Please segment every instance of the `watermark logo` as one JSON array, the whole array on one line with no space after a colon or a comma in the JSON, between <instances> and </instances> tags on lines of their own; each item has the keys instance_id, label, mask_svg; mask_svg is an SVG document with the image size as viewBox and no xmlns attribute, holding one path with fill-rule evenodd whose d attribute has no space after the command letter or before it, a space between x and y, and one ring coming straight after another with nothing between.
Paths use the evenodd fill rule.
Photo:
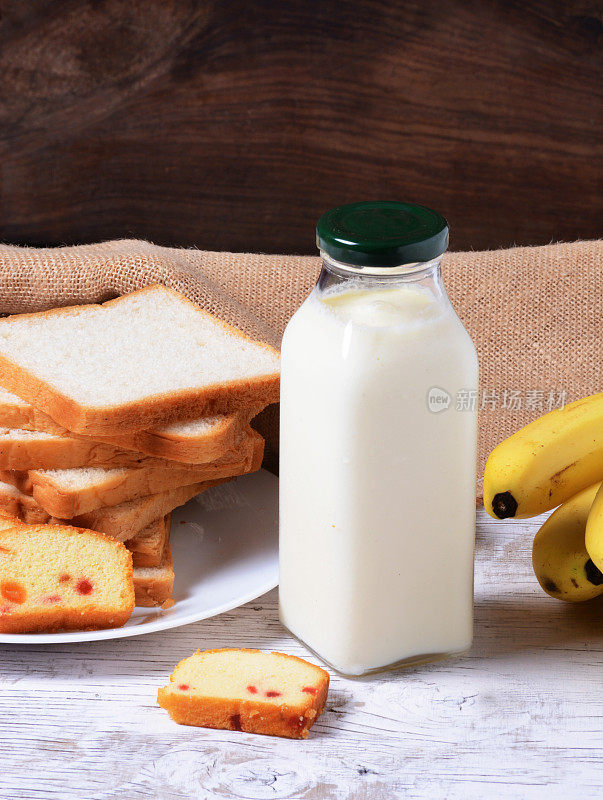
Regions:
<instances>
[{"instance_id":1,"label":"watermark logo","mask_svg":"<svg viewBox=\"0 0 603 800\"><path fill-rule=\"evenodd\" d=\"M459 389L453 396L447 391L441 387L431 387L428 391L426 400L428 408L431 413L439 413L452 407L457 411L491 410L540 412L545 413L565 407L568 393L564 390L542 390L538 389L491 391L484 389L479 392L474 389Z\"/></svg>"},{"instance_id":2,"label":"watermark logo","mask_svg":"<svg viewBox=\"0 0 603 800\"><path fill-rule=\"evenodd\" d=\"M436 386L429 389L427 397L427 404L428 408L431 413L439 413L446 410L450 407L452 401L452 397L445 389Z\"/></svg>"}]
</instances>

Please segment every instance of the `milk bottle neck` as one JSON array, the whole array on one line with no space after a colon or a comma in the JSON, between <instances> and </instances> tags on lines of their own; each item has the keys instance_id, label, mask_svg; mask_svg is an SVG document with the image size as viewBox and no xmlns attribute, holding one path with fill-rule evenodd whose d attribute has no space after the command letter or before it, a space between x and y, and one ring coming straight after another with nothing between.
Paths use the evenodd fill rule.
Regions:
<instances>
[{"instance_id":1,"label":"milk bottle neck","mask_svg":"<svg viewBox=\"0 0 603 800\"><path fill-rule=\"evenodd\" d=\"M349 284L351 289L370 290L374 288L396 288L409 285L419 286L429 291L435 299L445 304L449 302L441 277L441 256L428 262L421 262L390 267L361 267L336 261L323 251L321 251L322 267L317 283L315 291L320 295L339 286L343 289L345 284Z\"/></svg>"}]
</instances>

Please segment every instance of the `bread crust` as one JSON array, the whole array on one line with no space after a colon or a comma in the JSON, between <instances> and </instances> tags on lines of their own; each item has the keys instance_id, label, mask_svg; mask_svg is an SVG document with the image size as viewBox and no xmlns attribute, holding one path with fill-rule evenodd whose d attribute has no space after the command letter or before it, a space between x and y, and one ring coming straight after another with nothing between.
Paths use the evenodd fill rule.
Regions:
<instances>
[{"instance_id":1,"label":"bread crust","mask_svg":"<svg viewBox=\"0 0 603 800\"><path fill-rule=\"evenodd\" d=\"M180 724L218 729L232 730L297 739L307 738L309 729L323 712L328 693L329 683L329 674L320 668L321 677L316 695L309 695L306 703L294 706L285 704L268 703L258 700L236 699L197 696L173 692L174 674L180 665L188 659L183 659L176 667L170 678L170 685L159 689L157 701L160 706L167 710L173 720ZM273 654L307 664L303 659L280 653ZM234 652L230 647L206 651L207 653ZM241 652L262 652L256 649L240 648Z\"/></svg>"},{"instance_id":2,"label":"bread crust","mask_svg":"<svg viewBox=\"0 0 603 800\"><path fill-rule=\"evenodd\" d=\"M29 474L29 470L14 470L0 469L0 482L12 485L22 493L31 495L33 486Z\"/></svg>"},{"instance_id":3,"label":"bread crust","mask_svg":"<svg viewBox=\"0 0 603 800\"><path fill-rule=\"evenodd\" d=\"M91 436L104 434L115 435L116 431L138 431L185 419L238 411L242 408L260 403L269 404L279 402L280 372L251 379L211 384L201 388L197 387L158 394L145 400L110 406L83 406L50 386L47 382L22 368L0 353L0 371L4 388L26 399L34 405L44 407L51 418L70 431Z\"/></svg>"},{"instance_id":4,"label":"bread crust","mask_svg":"<svg viewBox=\"0 0 603 800\"><path fill-rule=\"evenodd\" d=\"M166 539L164 552L156 574L152 576L141 574L140 570L134 569L133 576L136 606L147 607L160 606L172 597L175 576L168 534Z\"/></svg>"},{"instance_id":5,"label":"bread crust","mask_svg":"<svg viewBox=\"0 0 603 800\"><path fill-rule=\"evenodd\" d=\"M94 441L111 445L119 451L132 451L137 454L134 458L140 458L140 454L158 459L191 465L203 464L220 459L229 451L235 449L244 435L251 420L264 409L264 405L255 405L237 412L221 415L208 431L198 436L180 436L165 430L165 426L150 430L145 430L113 435L98 435ZM16 405L0 401L0 428L42 432L82 439L90 445L94 443L88 435L73 433L57 423L50 417L27 403ZM115 453L115 458L121 457L129 462L133 457L130 453Z\"/></svg>"},{"instance_id":6,"label":"bread crust","mask_svg":"<svg viewBox=\"0 0 603 800\"><path fill-rule=\"evenodd\" d=\"M91 529L122 542L127 541L160 517L164 516L177 507L184 504L193 497L214 486L227 482L230 478L193 484L124 503L117 506L106 507L72 518L71 524ZM33 497L18 492L14 495L0 492L0 511L25 522L65 524L65 520L50 516L38 506Z\"/></svg>"},{"instance_id":7,"label":"bread crust","mask_svg":"<svg viewBox=\"0 0 603 800\"><path fill-rule=\"evenodd\" d=\"M103 466L109 468L150 466L164 466L172 469L175 462L157 459L139 452L129 451L104 442L98 442L88 438L54 434L53 438L43 439L7 439L0 436L0 468L8 470L53 469L67 469L91 466Z\"/></svg>"},{"instance_id":8,"label":"bread crust","mask_svg":"<svg viewBox=\"0 0 603 800\"><path fill-rule=\"evenodd\" d=\"M224 482L229 479L224 480L204 482L178 488L115 506L102 508L74 518L75 524L85 526L121 541L125 541L157 519L165 515L212 486ZM61 523L63 520L51 518L53 522ZM137 504L130 507L130 503Z\"/></svg>"},{"instance_id":9,"label":"bread crust","mask_svg":"<svg viewBox=\"0 0 603 800\"><path fill-rule=\"evenodd\" d=\"M80 630L84 631L122 627L130 618L132 611L125 610L119 613L98 611L92 609L79 612L72 610L65 610L59 615L56 610L53 616L50 609L42 609L36 614L21 614L18 619L4 618L0 615L0 633L35 633L43 632L52 633L61 631Z\"/></svg>"},{"instance_id":10,"label":"bread crust","mask_svg":"<svg viewBox=\"0 0 603 800\"><path fill-rule=\"evenodd\" d=\"M0 492L0 517L8 516L28 524L44 524L49 522L50 518L48 514L44 510L39 507L32 496L18 490L13 493L9 494L5 492Z\"/></svg>"},{"instance_id":11,"label":"bread crust","mask_svg":"<svg viewBox=\"0 0 603 800\"><path fill-rule=\"evenodd\" d=\"M65 610L60 616L56 612L52 617L50 610L45 609L38 614L23 614L17 619L0 618L0 633L56 633L60 631L88 631L103 630L107 628L122 628L132 615L132 611L124 611L120 613L110 613L92 610L79 612Z\"/></svg>"},{"instance_id":12,"label":"bread crust","mask_svg":"<svg viewBox=\"0 0 603 800\"><path fill-rule=\"evenodd\" d=\"M0 427L12 429L18 429L47 432L59 435L66 433L66 429L59 425L46 414L36 408L28 403L23 405L13 406L7 406L0 402Z\"/></svg>"},{"instance_id":13,"label":"bread crust","mask_svg":"<svg viewBox=\"0 0 603 800\"><path fill-rule=\"evenodd\" d=\"M139 431L181 419L232 412L251 405L278 402L279 396L280 372L245 379L241 379L161 393L139 400L113 406L84 406L69 397L4 354L0 352L0 372L4 387L46 413L59 424L71 431L89 435L100 434L119 435L120 431ZM183 295L162 285L165 290L194 307L202 315L208 317L223 329L263 348L272 355L279 355L276 349L267 344L259 342L202 309ZM22 319L71 314L91 306L80 305L17 316ZM154 290L159 284L154 284L125 296L141 294ZM119 304L121 297L96 306L103 307Z\"/></svg>"},{"instance_id":14,"label":"bread crust","mask_svg":"<svg viewBox=\"0 0 603 800\"><path fill-rule=\"evenodd\" d=\"M249 429L234 458L195 467L177 465L145 467L130 469L126 476L120 476L106 482L104 486L70 490L63 487L44 471L30 470L29 474L33 496L39 506L51 516L69 519L106 506L113 506L135 499L193 483L247 474L260 468L263 455L264 441L260 435Z\"/></svg>"},{"instance_id":15,"label":"bread crust","mask_svg":"<svg viewBox=\"0 0 603 800\"><path fill-rule=\"evenodd\" d=\"M179 437L160 428L149 430L143 430L117 436L101 436L102 440L116 446L134 450L154 457L187 464L201 464L220 459L227 452L237 447L242 436L244 436L251 420L263 410L263 406L256 405L247 409L223 415L222 420L212 428L211 437Z\"/></svg>"},{"instance_id":16,"label":"bread crust","mask_svg":"<svg viewBox=\"0 0 603 800\"><path fill-rule=\"evenodd\" d=\"M171 513L152 523L133 537L125 542L125 546L132 554L133 568L145 567L156 567L160 565L165 551L165 546L170 534L171 522Z\"/></svg>"}]
</instances>

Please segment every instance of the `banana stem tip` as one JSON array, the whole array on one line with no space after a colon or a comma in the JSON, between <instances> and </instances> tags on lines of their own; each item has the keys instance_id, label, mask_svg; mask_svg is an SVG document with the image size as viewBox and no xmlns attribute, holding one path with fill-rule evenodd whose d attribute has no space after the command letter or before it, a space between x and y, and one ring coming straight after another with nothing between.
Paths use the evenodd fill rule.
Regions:
<instances>
[{"instance_id":1,"label":"banana stem tip","mask_svg":"<svg viewBox=\"0 0 603 800\"><path fill-rule=\"evenodd\" d=\"M500 519L510 518L515 516L518 507L518 503L510 492L506 491L495 495L492 501L492 509L494 514Z\"/></svg>"}]
</instances>

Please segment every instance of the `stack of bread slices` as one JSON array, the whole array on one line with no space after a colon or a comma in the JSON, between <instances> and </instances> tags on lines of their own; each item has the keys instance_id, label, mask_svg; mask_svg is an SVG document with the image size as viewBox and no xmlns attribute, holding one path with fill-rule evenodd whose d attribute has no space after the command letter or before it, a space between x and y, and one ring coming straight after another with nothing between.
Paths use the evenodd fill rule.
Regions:
<instances>
[{"instance_id":1,"label":"stack of bread slices","mask_svg":"<svg viewBox=\"0 0 603 800\"><path fill-rule=\"evenodd\" d=\"M7 317L0 322L0 510L27 523L65 524L90 529L124 543L132 556L136 605L162 605L172 597L174 572L170 549L170 511L215 485L260 468L265 442L249 423L265 406L279 399L279 355L271 346L254 341L177 293L158 284L98 305L78 306Z\"/></svg>"}]
</instances>

